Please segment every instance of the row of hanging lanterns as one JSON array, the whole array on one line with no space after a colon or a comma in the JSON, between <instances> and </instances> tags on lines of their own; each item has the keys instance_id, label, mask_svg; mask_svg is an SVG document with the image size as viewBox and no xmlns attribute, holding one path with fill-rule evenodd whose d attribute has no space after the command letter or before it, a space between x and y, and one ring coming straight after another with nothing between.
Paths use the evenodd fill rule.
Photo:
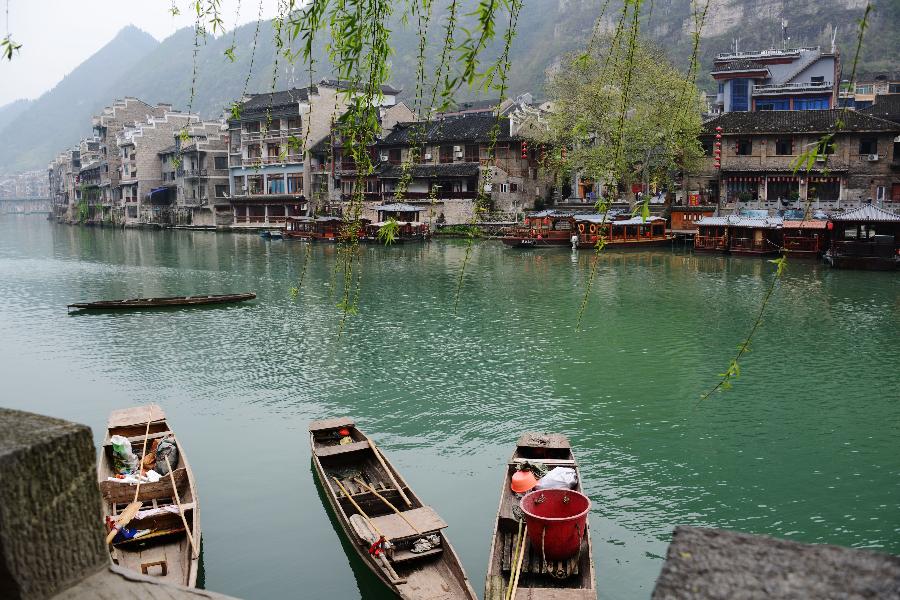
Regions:
<instances>
[{"instance_id":1,"label":"row of hanging lanterns","mask_svg":"<svg viewBox=\"0 0 900 600\"><path fill-rule=\"evenodd\" d=\"M714 146L714 166L717 170L721 168L721 147L722 133L723 129L720 125L715 128L716 133L715 138L716 140Z\"/></svg>"}]
</instances>

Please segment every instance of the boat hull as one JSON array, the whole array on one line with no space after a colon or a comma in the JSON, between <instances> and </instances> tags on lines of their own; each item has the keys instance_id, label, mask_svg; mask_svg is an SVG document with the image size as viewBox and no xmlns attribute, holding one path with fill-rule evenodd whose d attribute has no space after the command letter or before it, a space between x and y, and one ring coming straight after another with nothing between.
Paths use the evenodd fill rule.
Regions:
<instances>
[{"instance_id":1,"label":"boat hull","mask_svg":"<svg viewBox=\"0 0 900 600\"><path fill-rule=\"evenodd\" d=\"M670 245L674 241L674 236L670 237L649 240L633 241L607 241L604 245L604 249L627 250L635 250L650 247L657 247ZM586 242L580 242L576 245L578 249L596 249L596 243Z\"/></svg>"},{"instance_id":2,"label":"boat hull","mask_svg":"<svg viewBox=\"0 0 900 600\"><path fill-rule=\"evenodd\" d=\"M841 269L869 270L874 271L892 271L900 269L900 258L896 257L889 258L885 257L869 256L837 255L828 252L825 256L825 260L831 267Z\"/></svg>"},{"instance_id":3,"label":"boat hull","mask_svg":"<svg viewBox=\"0 0 900 600\"><path fill-rule=\"evenodd\" d=\"M115 301L100 301L84 303L75 303L68 305L68 309L92 310L105 310L151 308L161 307L205 305L212 304L235 303L256 299L256 293L243 293L241 294L156 298L140 298Z\"/></svg>"},{"instance_id":4,"label":"boat hull","mask_svg":"<svg viewBox=\"0 0 900 600\"><path fill-rule=\"evenodd\" d=\"M571 241L564 239L540 239L528 237L509 237L500 238L505 245L518 248L534 248L557 247L563 247L571 245Z\"/></svg>"}]
</instances>

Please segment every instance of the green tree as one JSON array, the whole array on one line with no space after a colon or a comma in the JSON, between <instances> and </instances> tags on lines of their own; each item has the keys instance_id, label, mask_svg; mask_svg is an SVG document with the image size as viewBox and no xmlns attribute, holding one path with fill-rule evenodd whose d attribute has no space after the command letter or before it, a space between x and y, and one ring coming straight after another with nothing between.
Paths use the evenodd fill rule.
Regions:
<instances>
[{"instance_id":1,"label":"green tree","mask_svg":"<svg viewBox=\"0 0 900 600\"><path fill-rule=\"evenodd\" d=\"M696 86L670 63L660 49L639 40L630 41L620 38L600 41L584 53L568 56L562 67L548 82L548 91L553 104L546 141L559 150L548 159L547 166L558 173L576 171L605 184L609 190L624 189L630 198L631 183L641 182L663 184L671 183L678 172L698 168L703 153L697 137L701 128L700 93Z\"/></svg>"}]
</instances>

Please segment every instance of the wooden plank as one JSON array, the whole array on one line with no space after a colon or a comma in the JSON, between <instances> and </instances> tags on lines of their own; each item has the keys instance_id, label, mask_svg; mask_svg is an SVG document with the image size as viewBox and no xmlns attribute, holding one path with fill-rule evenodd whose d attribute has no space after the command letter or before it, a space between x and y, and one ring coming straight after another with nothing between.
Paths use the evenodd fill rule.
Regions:
<instances>
[{"instance_id":1,"label":"wooden plank","mask_svg":"<svg viewBox=\"0 0 900 600\"><path fill-rule=\"evenodd\" d=\"M350 417L339 417L330 419L316 420L309 423L309 431L313 432L332 429L338 429L344 427L355 427L355 420Z\"/></svg>"},{"instance_id":2,"label":"wooden plank","mask_svg":"<svg viewBox=\"0 0 900 600\"><path fill-rule=\"evenodd\" d=\"M148 405L117 410L112 411L109 417L107 425L108 428L116 428L131 425L146 424L149 418L152 422L165 420L165 414L161 407L155 404Z\"/></svg>"},{"instance_id":3,"label":"wooden plank","mask_svg":"<svg viewBox=\"0 0 900 600\"><path fill-rule=\"evenodd\" d=\"M370 446L368 441L361 441L343 445L338 444L331 446L318 446L315 448L315 452L318 457L326 457L369 449Z\"/></svg>"},{"instance_id":4,"label":"wooden plank","mask_svg":"<svg viewBox=\"0 0 900 600\"><path fill-rule=\"evenodd\" d=\"M565 435L554 433L546 433L526 432L518 440L517 445L521 447L530 447L560 449L571 449L570 443Z\"/></svg>"},{"instance_id":5,"label":"wooden plank","mask_svg":"<svg viewBox=\"0 0 900 600\"><path fill-rule=\"evenodd\" d=\"M395 550L390 560L394 563L399 563L406 562L420 558L437 555L443 552L443 548L439 546L427 551L416 553L406 550Z\"/></svg>"},{"instance_id":6,"label":"wooden plank","mask_svg":"<svg viewBox=\"0 0 900 600\"><path fill-rule=\"evenodd\" d=\"M411 528L404 519L394 513L371 518L371 520L388 539L397 539L408 537L419 536L420 534ZM435 531L448 527L445 521L430 507L426 506L403 512L403 516L407 519L422 533Z\"/></svg>"},{"instance_id":7,"label":"wooden plank","mask_svg":"<svg viewBox=\"0 0 900 600\"><path fill-rule=\"evenodd\" d=\"M127 503L133 501L136 484L107 481L103 481L99 483L102 497L106 502ZM170 477L166 477L155 483L146 482L141 485L138 500L147 501L157 498L170 498L174 496ZM187 485L187 475L185 467L179 467L173 472L178 486L182 489Z\"/></svg>"},{"instance_id":8,"label":"wooden plank","mask_svg":"<svg viewBox=\"0 0 900 600\"><path fill-rule=\"evenodd\" d=\"M161 432L149 434L147 437L148 443L148 453L149 451L149 442L151 442L155 439L165 437L169 435L173 435L172 431L167 430ZM144 438L143 434L138 436L135 436L126 438L130 444L143 443ZM112 446L111 442L107 439L104 444L104 446Z\"/></svg>"},{"instance_id":9,"label":"wooden plank","mask_svg":"<svg viewBox=\"0 0 900 600\"><path fill-rule=\"evenodd\" d=\"M515 466L526 462L535 463L540 463L550 467L563 466L576 467L577 465L576 461L571 459L533 459L515 458L507 464L510 466Z\"/></svg>"},{"instance_id":10,"label":"wooden plank","mask_svg":"<svg viewBox=\"0 0 900 600\"><path fill-rule=\"evenodd\" d=\"M499 542L501 547L501 571L510 571L512 550L514 543L513 539L515 535L507 535L498 531L498 535L500 538Z\"/></svg>"}]
</instances>

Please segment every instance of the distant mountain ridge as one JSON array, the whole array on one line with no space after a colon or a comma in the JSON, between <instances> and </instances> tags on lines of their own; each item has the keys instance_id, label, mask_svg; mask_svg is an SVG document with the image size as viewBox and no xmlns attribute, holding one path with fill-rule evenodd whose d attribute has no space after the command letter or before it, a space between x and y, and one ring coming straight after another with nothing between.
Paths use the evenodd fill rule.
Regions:
<instances>
[{"instance_id":1,"label":"distant mountain ridge","mask_svg":"<svg viewBox=\"0 0 900 600\"><path fill-rule=\"evenodd\" d=\"M219 117L242 92L265 92L272 88L275 53L271 22L263 21L253 57L254 68L245 87L257 24L246 24L217 38L209 36L198 51L195 96L191 99L193 32L190 28L180 30L160 43L135 27L125 28L105 47L81 65L54 88L33 102L3 127L7 107L0 108L0 139L18 141L0 148L0 172L28 168L43 168L54 155L90 132L90 116L117 98L134 95L148 102L169 102L181 110L191 109L206 117ZM715 54L733 47L750 50L781 46L781 18L788 20L789 46L830 46L835 27L846 70L856 44L857 26L867 0L711 0L701 47L699 84L711 88L708 72ZM604 29L614 28L622 0L526 0L512 47L508 88L510 96L529 91L542 98L546 72L565 55L584 46L604 5L607 9L600 23ZM656 0L646 3L641 31L664 48L675 63L686 68L691 54L692 0ZM900 70L900 2L879 3L870 19L859 68L860 74ZM414 25L404 28L395 14L393 20L392 84L405 90L401 99L411 101L414 94L418 38ZM427 73L433 73L446 17L447 0L436 0L428 38L431 47ZM303 87L311 80L305 64L289 65L281 58L276 88ZM461 26L470 25L476 0L463 0ZM502 51L499 38L483 54L489 62ZM317 64L327 66L323 39L316 48ZM237 61L230 63L224 53L235 38ZM330 74L325 67L312 75L314 81Z\"/></svg>"}]
</instances>

